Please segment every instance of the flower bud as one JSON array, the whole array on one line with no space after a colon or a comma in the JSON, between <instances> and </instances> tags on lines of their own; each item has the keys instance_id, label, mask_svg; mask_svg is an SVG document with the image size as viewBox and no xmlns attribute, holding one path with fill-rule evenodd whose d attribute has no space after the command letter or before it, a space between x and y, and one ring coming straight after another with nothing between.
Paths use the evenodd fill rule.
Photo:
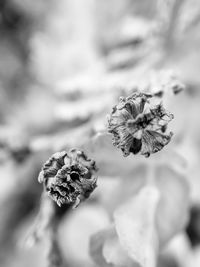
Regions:
<instances>
[{"instance_id":1,"label":"flower bud","mask_svg":"<svg viewBox=\"0 0 200 267\"><path fill-rule=\"evenodd\" d=\"M93 175L97 170L96 166L94 161L88 158L83 151L73 149L68 152L64 151L53 154L47 162L43 166L38 178L39 182L43 183L45 189L50 197L60 206L63 204L68 204L72 203L74 207L78 207L79 203L89 197L89 196L97 186L96 184L97 178Z\"/></svg>"}]
</instances>

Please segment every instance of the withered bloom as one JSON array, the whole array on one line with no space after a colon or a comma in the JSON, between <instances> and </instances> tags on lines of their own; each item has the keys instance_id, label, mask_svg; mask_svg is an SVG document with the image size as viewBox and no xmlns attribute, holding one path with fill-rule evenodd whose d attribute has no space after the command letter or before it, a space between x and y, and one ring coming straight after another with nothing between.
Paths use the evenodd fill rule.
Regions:
<instances>
[{"instance_id":1,"label":"withered bloom","mask_svg":"<svg viewBox=\"0 0 200 267\"><path fill-rule=\"evenodd\" d=\"M39 182L43 183L45 189L51 198L60 206L63 204L68 204L72 203L73 207L77 207L81 201L86 200L93 191L97 185L96 184L97 178L93 175L97 170L96 166L94 161L88 158L83 151L73 149L68 152L64 151L53 154L47 162L43 166L38 178Z\"/></svg>"},{"instance_id":2,"label":"withered bloom","mask_svg":"<svg viewBox=\"0 0 200 267\"><path fill-rule=\"evenodd\" d=\"M139 153L147 157L151 154L160 151L163 147L169 143L173 134L171 132L167 134L166 132L168 123L173 119L173 115L164 109L161 103L157 104L153 103L154 99L151 94L135 93L130 96L125 98L121 96L119 104L114 107L112 112L108 120L108 131L113 134L113 144L122 150L124 156L127 156L131 153L135 154Z\"/></svg>"}]
</instances>

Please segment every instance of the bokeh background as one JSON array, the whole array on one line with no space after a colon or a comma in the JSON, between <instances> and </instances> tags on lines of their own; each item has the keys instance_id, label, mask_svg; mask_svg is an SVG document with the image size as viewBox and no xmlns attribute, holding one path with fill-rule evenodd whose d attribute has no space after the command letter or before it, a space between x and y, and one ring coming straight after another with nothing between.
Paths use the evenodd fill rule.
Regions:
<instances>
[{"instance_id":1,"label":"bokeh background","mask_svg":"<svg viewBox=\"0 0 200 267\"><path fill-rule=\"evenodd\" d=\"M152 171L158 182L159 193L164 197L158 213L158 234L159 244L155 247L155 242L149 244L151 258L156 258L157 267L197 267L200 263L200 110L200 2L196 0L74 0L0 0L0 267L51 266L46 255L47 244L44 237L34 246L28 246L27 241L35 226L35 221L41 206L42 185L38 184L37 177L42 165L52 153L65 148L85 146L89 154L95 158L100 168L98 187L91 198L74 211L66 210L60 220L58 239L65 266L143 266L148 266L143 263L137 264L121 250L116 237L105 242L105 236L109 237L108 229L118 222L112 216L119 206L137 193L148 181ZM94 134L104 132L106 128L106 116L117 102L120 95L127 95L135 90L154 92L164 91L164 104L176 116L171 125L174 136L172 142L162 151L148 159L134 158L123 159L108 140ZM136 199L132 208L133 220L146 216L137 213L145 204ZM178 88L185 88L177 95ZM166 213L159 215L162 209ZM143 251L140 245L137 251Z\"/></svg>"}]
</instances>

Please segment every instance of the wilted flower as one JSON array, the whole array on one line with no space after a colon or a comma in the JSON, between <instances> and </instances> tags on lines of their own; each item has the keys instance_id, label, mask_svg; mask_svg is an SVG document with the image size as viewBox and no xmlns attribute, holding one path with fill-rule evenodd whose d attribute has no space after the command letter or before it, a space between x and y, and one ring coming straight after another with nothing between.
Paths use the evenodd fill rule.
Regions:
<instances>
[{"instance_id":1,"label":"wilted flower","mask_svg":"<svg viewBox=\"0 0 200 267\"><path fill-rule=\"evenodd\" d=\"M72 203L76 208L80 202L88 198L91 193L95 188L97 179L94 174L97 170L96 166L94 161L88 158L83 151L73 149L68 152L64 151L53 154L47 162L43 166L38 178L39 182L43 182L45 190L46 190L51 198L59 205Z\"/></svg>"},{"instance_id":2,"label":"wilted flower","mask_svg":"<svg viewBox=\"0 0 200 267\"><path fill-rule=\"evenodd\" d=\"M113 144L122 150L124 156L127 156L131 153L136 154L140 152L143 155L147 157L151 154L160 151L163 147L169 143L173 134L170 132L169 134L165 133L167 128L168 123L173 119L173 115L165 110L162 105L162 103L156 104L153 103L153 98L151 94L135 93L127 98L121 97L118 105L114 106L113 110L108 120L108 131L113 134Z\"/></svg>"}]
</instances>

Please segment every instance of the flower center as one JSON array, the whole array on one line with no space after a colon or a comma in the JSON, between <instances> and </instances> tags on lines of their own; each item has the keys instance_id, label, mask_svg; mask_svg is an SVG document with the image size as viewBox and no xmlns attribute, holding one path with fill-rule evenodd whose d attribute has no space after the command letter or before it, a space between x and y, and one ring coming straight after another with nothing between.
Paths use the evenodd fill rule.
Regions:
<instances>
[{"instance_id":1,"label":"flower center","mask_svg":"<svg viewBox=\"0 0 200 267\"><path fill-rule=\"evenodd\" d=\"M72 181L76 181L79 180L79 176L80 177L78 172L74 171L73 170L70 174L70 179L71 177Z\"/></svg>"}]
</instances>

